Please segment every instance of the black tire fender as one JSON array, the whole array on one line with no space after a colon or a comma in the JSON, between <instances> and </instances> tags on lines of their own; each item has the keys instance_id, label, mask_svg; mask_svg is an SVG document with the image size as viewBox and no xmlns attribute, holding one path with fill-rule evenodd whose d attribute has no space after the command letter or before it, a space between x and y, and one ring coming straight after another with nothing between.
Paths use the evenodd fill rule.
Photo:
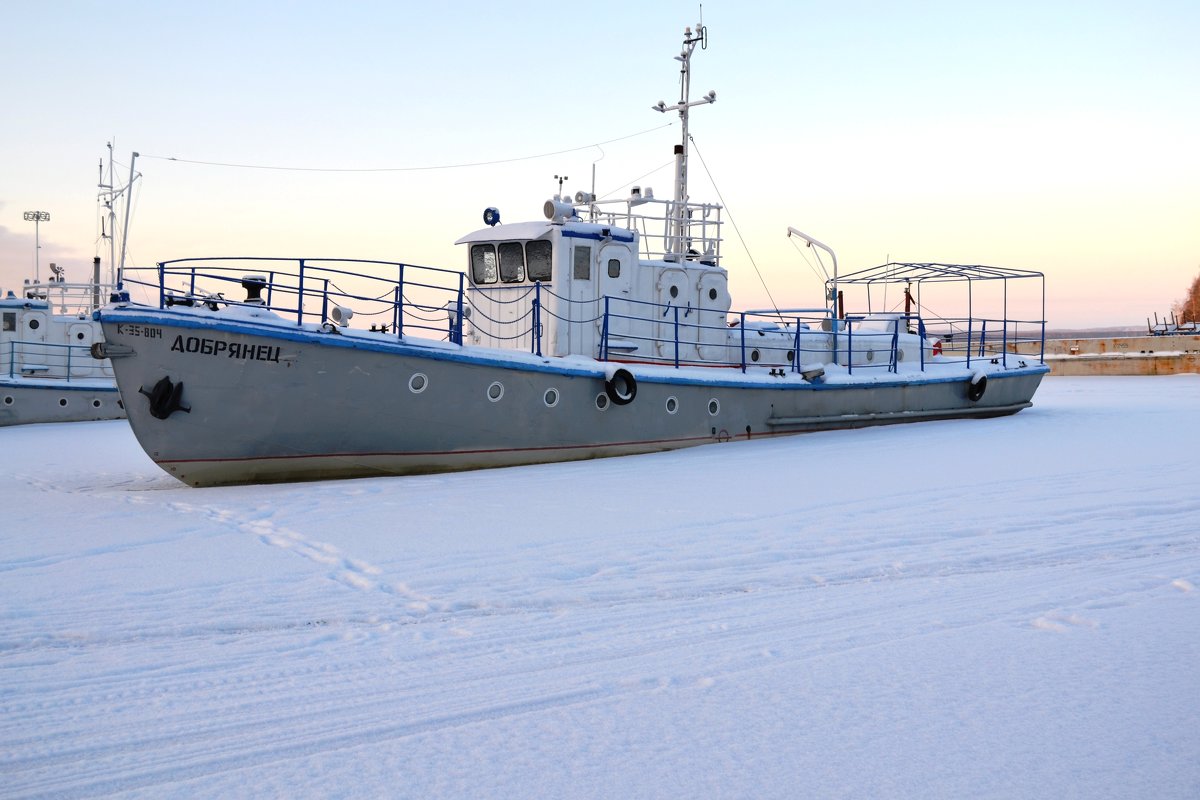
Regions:
<instances>
[{"instance_id":1,"label":"black tire fender","mask_svg":"<svg viewBox=\"0 0 1200 800\"><path fill-rule=\"evenodd\" d=\"M987 379L986 375L981 375L969 381L967 392L969 400L973 402L978 402L984 396L987 386Z\"/></svg>"},{"instance_id":2,"label":"black tire fender","mask_svg":"<svg viewBox=\"0 0 1200 800\"><path fill-rule=\"evenodd\" d=\"M605 392L614 405L621 406L629 404L635 399L637 392L637 383L635 378L629 370L621 368L614 371L611 376L605 380Z\"/></svg>"}]
</instances>

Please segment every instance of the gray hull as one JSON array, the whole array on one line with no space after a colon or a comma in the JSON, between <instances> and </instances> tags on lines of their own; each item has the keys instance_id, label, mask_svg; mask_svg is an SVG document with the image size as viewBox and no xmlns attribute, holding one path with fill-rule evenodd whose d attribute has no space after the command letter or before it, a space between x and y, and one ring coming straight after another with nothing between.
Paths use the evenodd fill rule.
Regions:
<instances>
[{"instance_id":1,"label":"gray hull","mask_svg":"<svg viewBox=\"0 0 1200 800\"><path fill-rule=\"evenodd\" d=\"M362 333L341 334L240 320L215 326L183 313L137 308L110 308L101 312L105 338L133 431L146 452L168 473L193 486L438 472L644 453L739 439L932 419L999 416L1025 409L1046 370L1045 366L991 367L984 396L972 401L969 392L971 373L958 369L909 376L879 373L815 384L792 372L780 376L729 369L676 369L660 366L633 366L637 393L627 404L617 404L606 391L606 378L617 365L576 358L558 359Z\"/></svg>"},{"instance_id":2,"label":"gray hull","mask_svg":"<svg viewBox=\"0 0 1200 800\"><path fill-rule=\"evenodd\" d=\"M0 426L40 423L91 421L124 418L125 413L116 385L110 381L105 382L25 379L13 380L0 380Z\"/></svg>"}]
</instances>

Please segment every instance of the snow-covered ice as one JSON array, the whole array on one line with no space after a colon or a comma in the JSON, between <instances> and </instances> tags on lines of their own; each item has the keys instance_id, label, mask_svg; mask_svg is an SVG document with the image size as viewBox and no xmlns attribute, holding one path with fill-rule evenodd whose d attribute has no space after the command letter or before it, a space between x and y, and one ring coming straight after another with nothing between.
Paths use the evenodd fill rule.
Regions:
<instances>
[{"instance_id":1,"label":"snow-covered ice","mask_svg":"<svg viewBox=\"0 0 1200 800\"><path fill-rule=\"evenodd\" d=\"M0 797L643 798L647 797L1192 798L1200 796L1200 522L1200 376L1047 379L1030 409L1006 419L939 422L724 444L667 454L461 474L191 490L154 468L120 421L3 429L0 539Z\"/></svg>"}]
</instances>

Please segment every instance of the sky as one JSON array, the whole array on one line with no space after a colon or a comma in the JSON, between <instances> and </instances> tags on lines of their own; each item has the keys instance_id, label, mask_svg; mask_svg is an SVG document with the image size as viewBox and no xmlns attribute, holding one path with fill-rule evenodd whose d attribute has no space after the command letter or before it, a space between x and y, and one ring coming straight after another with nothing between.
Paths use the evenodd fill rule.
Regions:
<instances>
[{"instance_id":1,"label":"sky","mask_svg":"<svg viewBox=\"0 0 1200 800\"><path fill-rule=\"evenodd\" d=\"M835 3L707 2L564 4L269 3L252 1L187 4L132 2L5 3L0 45L7 123L0 127L0 287L10 288L56 261L75 279L85 278L101 245L96 203L98 164L111 140L123 180L133 151L139 152L127 260L140 266L174 258L237 255L376 258L460 269L466 258L452 241L480 226L484 207L498 206L505 221L541 219L541 206L567 175L565 189L619 198L635 183L669 197L677 119L649 107L678 100L677 54L683 29L703 18L710 41L694 58L694 97L713 88L718 101L692 115L691 198L723 202L727 221L724 255L736 307L762 307L768 291L781 306L816 305L821 283L785 231L793 225L835 248L843 271L896 260L994 264L1046 273L1046 316L1052 328L1139 325L1170 310L1200 270L1200 51L1194 46L1200 7L1190 2ZM49 211L37 251L29 210ZM187 162L287 168L249 169Z\"/></svg>"}]
</instances>

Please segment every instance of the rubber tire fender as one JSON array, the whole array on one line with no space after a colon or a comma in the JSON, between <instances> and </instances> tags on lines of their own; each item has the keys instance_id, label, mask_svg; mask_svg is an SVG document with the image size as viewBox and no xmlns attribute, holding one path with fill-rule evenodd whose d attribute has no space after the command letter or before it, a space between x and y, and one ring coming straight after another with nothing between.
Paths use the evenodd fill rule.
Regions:
<instances>
[{"instance_id":1,"label":"rubber tire fender","mask_svg":"<svg viewBox=\"0 0 1200 800\"><path fill-rule=\"evenodd\" d=\"M614 371L611 377L605 380L605 392L614 405L621 406L627 405L635 399L637 392L637 381L629 370L622 368Z\"/></svg>"},{"instance_id":2,"label":"rubber tire fender","mask_svg":"<svg viewBox=\"0 0 1200 800\"><path fill-rule=\"evenodd\" d=\"M969 382L967 392L968 399L973 402L978 402L985 394L987 386L987 376L979 376L978 379Z\"/></svg>"}]
</instances>

